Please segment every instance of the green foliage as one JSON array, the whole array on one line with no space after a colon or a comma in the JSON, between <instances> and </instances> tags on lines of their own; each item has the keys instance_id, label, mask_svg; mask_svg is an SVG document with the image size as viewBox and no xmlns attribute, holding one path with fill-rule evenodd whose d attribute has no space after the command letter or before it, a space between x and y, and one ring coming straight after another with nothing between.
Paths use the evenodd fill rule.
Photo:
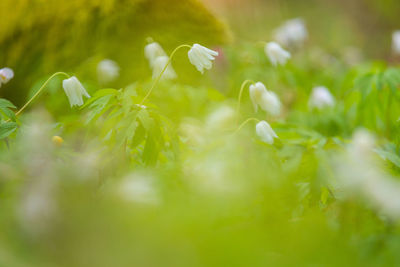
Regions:
<instances>
[{"instance_id":1,"label":"green foliage","mask_svg":"<svg viewBox=\"0 0 400 267\"><path fill-rule=\"evenodd\" d=\"M11 102L5 99L0 98L0 140L2 140L6 138L16 131L18 124L14 121L16 121L16 117L14 112L10 109L12 109L16 108ZM12 120L11 122L9 121Z\"/></svg>"},{"instance_id":2,"label":"green foliage","mask_svg":"<svg viewBox=\"0 0 400 267\"><path fill-rule=\"evenodd\" d=\"M0 266L331 266L400 266L400 202L398 197L400 166L400 67L378 63L349 65L345 60L308 45L292 53L291 61L285 66L273 67L259 44L240 42L223 48L203 80L181 50L172 61L179 78L173 81L161 80L149 96L145 98L153 84L143 57L144 38L151 35L169 51L179 42L219 43L225 39L223 27L195 1L176 1L73 0L61 5L56 1L47 1L47 9L42 9L44 2L19 0L14 13L3 11L14 7L15 1L4 0L0 5L0 15L7 16L7 27L0 29L0 44L18 40L7 55L0 54L0 61L15 62L17 76L3 87L18 91L18 84L28 84L32 95L44 84L43 73L52 68L73 70L91 96L82 107L71 109L62 87L62 77L55 77L24 112L16 114L16 107L6 99L0 99ZM238 95L242 82L248 79L263 82L282 102L282 114L274 116L261 110L255 112L246 84L239 110ZM95 75L97 61L105 56L117 59L123 73L121 79L113 85L100 86ZM313 86L328 86L336 104L318 109L309 105ZM273 144L264 143L257 134L254 123L265 119L277 135ZM360 128L367 128L376 140L374 147L366 135L356 142L351 137ZM20 51L41 38L45 39L23 55ZM136 36L129 35L132 25L139 28ZM31 62L40 61L39 70L32 70ZM82 63L89 56L93 48L94 58ZM169 36L169 31L176 31L177 38ZM356 188L350 189L345 185L356 183ZM72 30L61 31L68 24ZM29 12L24 21L19 18ZM364 195L372 189L375 194Z\"/></svg>"}]
</instances>

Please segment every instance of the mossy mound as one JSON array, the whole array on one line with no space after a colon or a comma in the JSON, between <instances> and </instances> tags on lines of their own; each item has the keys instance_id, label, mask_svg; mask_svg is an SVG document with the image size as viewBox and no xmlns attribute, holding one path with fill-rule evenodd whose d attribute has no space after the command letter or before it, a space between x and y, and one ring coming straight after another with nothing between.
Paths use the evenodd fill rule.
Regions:
<instances>
[{"instance_id":1,"label":"mossy mound","mask_svg":"<svg viewBox=\"0 0 400 267\"><path fill-rule=\"evenodd\" d=\"M9 66L15 70L15 79L6 86L0 89L0 95L7 97L18 103L23 102L27 92L34 82L39 78L57 71L65 71L78 72L86 64L90 64L103 58L110 58L118 62L122 69L120 81L121 85L151 75L143 54L143 48L149 36L161 43L169 53L178 44L198 42L207 45L214 45L226 42L227 38L227 33L223 24L211 14L200 2L193 0L74 0L61 2L57 0L2 0L0 6L0 15L4 24L0 29L0 66ZM179 60L176 65L181 64ZM84 70L82 75L88 71Z\"/></svg>"}]
</instances>

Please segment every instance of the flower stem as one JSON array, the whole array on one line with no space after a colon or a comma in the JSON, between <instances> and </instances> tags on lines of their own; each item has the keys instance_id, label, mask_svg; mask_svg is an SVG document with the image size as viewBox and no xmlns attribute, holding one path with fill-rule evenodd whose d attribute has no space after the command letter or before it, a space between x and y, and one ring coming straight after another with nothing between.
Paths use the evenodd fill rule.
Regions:
<instances>
[{"instance_id":1,"label":"flower stem","mask_svg":"<svg viewBox=\"0 0 400 267\"><path fill-rule=\"evenodd\" d=\"M143 104L148 97L149 97L153 90L155 86L156 85L171 62L173 57L177 51L181 48L188 47L186 48L191 48L191 46L186 44L184 44L175 48L171 54L167 63L161 72L152 85L150 89L146 95L140 103L139 105L143 105Z\"/></svg>"},{"instance_id":2,"label":"flower stem","mask_svg":"<svg viewBox=\"0 0 400 267\"><path fill-rule=\"evenodd\" d=\"M243 122L237 129L234 133L236 134L237 133L245 126L248 122L253 121L259 122L261 120L254 118L249 118Z\"/></svg>"},{"instance_id":3,"label":"flower stem","mask_svg":"<svg viewBox=\"0 0 400 267\"><path fill-rule=\"evenodd\" d=\"M237 115L237 123L238 123L240 115L239 115L241 103L241 99L242 97L243 91L245 87L248 83L255 83L251 80L246 80L242 83L241 88L239 92L238 98Z\"/></svg>"},{"instance_id":4,"label":"flower stem","mask_svg":"<svg viewBox=\"0 0 400 267\"><path fill-rule=\"evenodd\" d=\"M21 109L16 112L16 116L20 115L26 108L27 107L35 100L47 85L50 81L52 79L56 76L59 75L64 75L68 77L68 78L71 77L67 74L63 72L56 72L58 73L54 73L41 87L35 94Z\"/></svg>"}]
</instances>

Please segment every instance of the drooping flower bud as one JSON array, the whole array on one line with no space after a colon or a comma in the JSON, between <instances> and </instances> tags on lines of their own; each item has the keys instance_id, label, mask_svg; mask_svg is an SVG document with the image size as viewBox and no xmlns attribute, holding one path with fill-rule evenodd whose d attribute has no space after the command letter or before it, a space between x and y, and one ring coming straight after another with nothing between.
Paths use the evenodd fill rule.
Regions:
<instances>
[{"instance_id":1,"label":"drooping flower bud","mask_svg":"<svg viewBox=\"0 0 400 267\"><path fill-rule=\"evenodd\" d=\"M281 111L281 103L278 97L274 92L270 91L268 91L263 83L259 82L249 86L249 90L250 98L253 104L255 111L257 112L259 105L261 109L269 113L270 115L275 116L279 115Z\"/></svg>"},{"instance_id":2,"label":"drooping flower bud","mask_svg":"<svg viewBox=\"0 0 400 267\"><path fill-rule=\"evenodd\" d=\"M264 142L268 144L273 144L274 142L274 138L279 138L269 124L265 121L260 121L256 126L256 132L260 139Z\"/></svg>"},{"instance_id":3,"label":"drooping flower bud","mask_svg":"<svg viewBox=\"0 0 400 267\"><path fill-rule=\"evenodd\" d=\"M152 74L153 79L157 78L161 73L169 61L169 57L167 56L160 56L155 59L153 67L153 76ZM177 75L172 66L171 63L170 63L162 75L161 79L168 80L176 79Z\"/></svg>"},{"instance_id":4,"label":"drooping flower bud","mask_svg":"<svg viewBox=\"0 0 400 267\"><path fill-rule=\"evenodd\" d=\"M291 58L291 54L287 51L282 48L278 43L274 42L270 42L265 45L265 52L270 61L274 66L281 65L285 65L290 58Z\"/></svg>"},{"instance_id":5,"label":"drooping flower bud","mask_svg":"<svg viewBox=\"0 0 400 267\"><path fill-rule=\"evenodd\" d=\"M78 79L74 76L70 78L63 81L63 87L66 94L70 103L71 107L75 106L81 106L84 104L83 100L83 96L85 96L90 99L90 96L85 89Z\"/></svg>"},{"instance_id":6,"label":"drooping flower bud","mask_svg":"<svg viewBox=\"0 0 400 267\"><path fill-rule=\"evenodd\" d=\"M306 39L307 39L308 35L307 29L303 20L299 18L295 19L292 19L287 21L281 26L277 29L275 31L275 40L286 47L298 47L302 46Z\"/></svg>"},{"instance_id":7,"label":"drooping flower bud","mask_svg":"<svg viewBox=\"0 0 400 267\"><path fill-rule=\"evenodd\" d=\"M189 49L188 55L190 63L195 66L197 70L203 74L205 69L209 70L212 66L212 62L218 54L218 52L212 50L198 44L194 44L190 50Z\"/></svg>"},{"instance_id":8,"label":"drooping flower bud","mask_svg":"<svg viewBox=\"0 0 400 267\"><path fill-rule=\"evenodd\" d=\"M146 45L144 50L145 54L145 57L148 59L150 67L153 69L156 58L160 57L161 56L167 56L167 55L159 43L155 42L152 42L147 45Z\"/></svg>"}]
</instances>

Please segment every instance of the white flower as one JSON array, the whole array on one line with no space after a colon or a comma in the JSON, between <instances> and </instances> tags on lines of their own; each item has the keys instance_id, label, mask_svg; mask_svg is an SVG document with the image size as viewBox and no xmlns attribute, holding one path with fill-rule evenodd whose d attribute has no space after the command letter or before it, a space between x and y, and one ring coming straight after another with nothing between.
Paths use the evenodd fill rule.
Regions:
<instances>
[{"instance_id":1,"label":"white flower","mask_svg":"<svg viewBox=\"0 0 400 267\"><path fill-rule=\"evenodd\" d=\"M3 68L1 69L0 70L0 87L4 84L8 83L14 76L14 73L12 69L8 68Z\"/></svg>"},{"instance_id":2,"label":"white flower","mask_svg":"<svg viewBox=\"0 0 400 267\"><path fill-rule=\"evenodd\" d=\"M394 53L398 55L400 55L400 30L396 30L398 31L393 32L392 37L392 48Z\"/></svg>"},{"instance_id":3,"label":"white flower","mask_svg":"<svg viewBox=\"0 0 400 267\"><path fill-rule=\"evenodd\" d=\"M105 83L111 82L118 78L120 69L118 65L115 61L108 59L104 59L106 60L103 60L98 64L97 69L98 78L100 82Z\"/></svg>"},{"instance_id":4,"label":"white flower","mask_svg":"<svg viewBox=\"0 0 400 267\"><path fill-rule=\"evenodd\" d=\"M189 49L188 55L190 63L194 65L198 71L200 71L203 75L205 69L209 70L212 66L212 62L218 54L218 52L209 49L205 47L198 44L194 44L190 50Z\"/></svg>"},{"instance_id":5,"label":"white flower","mask_svg":"<svg viewBox=\"0 0 400 267\"><path fill-rule=\"evenodd\" d=\"M280 114L281 110L281 103L278 97L274 92L270 91L268 91L263 83L259 82L255 83L257 84L250 85L249 90L250 97L254 107L256 113L259 105L264 111L265 111L274 116L276 116Z\"/></svg>"},{"instance_id":6,"label":"white flower","mask_svg":"<svg viewBox=\"0 0 400 267\"><path fill-rule=\"evenodd\" d=\"M161 73L169 61L169 57L167 56L160 56L156 58L153 65L153 79L157 78ZM174 79L177 77L176 73L173 68L171 64L169 64L166 69L162 75L161 79L170 80Z\"/></svg>"},{"instance_id":7,"label":"white flower","mask_svg":"<svg viewBox=\"0 0 400 267\"><path fill-rule=\"evenodd\" d=\"M156 58L160 57L161 56L167 56L167 55L159 43L155 42L152 42L145 46L144 53L145 51L145 57L148 59L150 67L153 69Z\"/></svg>"},{"instance_id":8,"label":"white flower","mask_svg":"<svg viewBox=\"0 0 400 267\"><path fill-rule=\"evenodd\" d=\"M352 198L356 195L360 196L380 213L396 220L400 219L400 184L395 177L385 171L377 160L376 155L373 150L375 143L374 137L366 129L359 129L354 134L351 144L347 147L345 155L338 155L336 162L336 168L338 183L338 189L341 189L343 197L339 195L340 198L348 197ZM334 196L338 196L337 191Z\"/></svg>"},{"instance_id":9,"label":"white flower","mask_svg":"<svg viewBox=\"0 0 400 267\"><path fill-rule=\"evenodd\" d=\"M145 175L134 173L127 176L119 185L117 189L118 192L121 197L126 200L132 202L144 204L158 204L160 201L157 191L154 185L154 181L152 177Z\"/></svg>"},{"instance_id":10,"label":"white flower","mask_svg":"<svg viewBox=\"0 0 400 267\"><path fill-rule=\"evenodd\" d=\"M287 51L282 48L278 43L274 42L270 42L265 45L265 52L268 57L270 61L274 66L281 65L285 65L290 58L291 58L291 54Z\"/></svg>"},{"instance_id":11,"label":"white flower","mask_svg":"<svg viewBox=\"0 0 400 267\"><path fill-rule=\"evenodd\" d=\"M320 110L326 107L330 107L334 106L335 103L335 99L327 88L322 86L320 86L313 88L313 89L308 103L310 108L316 108Z\"/></svg>"},{"instance_id":12,"label":"white flower","mask_svg":"<svg viewBox=\"0 0 400 267\"><path fill-rule=\"evenodd\" d=\"M302 45L304 45L303 44L307 38L308 34L306 27L303 20L298 18L296 19L292 19L287 21L281 26L275 30L275 34L274 35L277 42L287 47L298 47Z\"/></svg>"},{"instance_id":13,"label":"white flower","mask_svg":"<svg viewBox=\"0 0 400 267\"><path fill-rule=\"evenodd\" d=\"M274 138L279 138L269 124L265 121L260 121L256 126L256 132L260 139L264 142L268 144L273 144L274 142Z\"/></svg>"},{"instance_id":14,"label":"white flower","mask_svg":"<svg viewBox=\"0 0 400 267\"><path fill-rule=\"evenodd\" d=\"M72 77L63 81L63 87L72 108L74 105L81 106L84 104L83 100L83 96L85 96L90 99L90 95L87 92L83 86L75 76Z\"/></svg>"},{"instance_id":15,"label":"white flower","mask_svg":"<svg viewBox=\"0 0 400 267\"><path fill-rule=\"evenodd\" d=\"M147 109L147 106L138 104L135 104L136 106L142 109Z\"/></svg>"},{"instance_id":16,"label":"white flower","mask_svg":"<svg viewBox=\"0 0 400 267\"><path fill-rule=\"evenodd\" d=\"M217 130L226 130L230 128L234 125L236 116L235 117L236 112L235 111L232 107L225 105L223 105L210 114L207 118L206 123L207 129L213 132Z\"/></svg>"}]
</instances>

